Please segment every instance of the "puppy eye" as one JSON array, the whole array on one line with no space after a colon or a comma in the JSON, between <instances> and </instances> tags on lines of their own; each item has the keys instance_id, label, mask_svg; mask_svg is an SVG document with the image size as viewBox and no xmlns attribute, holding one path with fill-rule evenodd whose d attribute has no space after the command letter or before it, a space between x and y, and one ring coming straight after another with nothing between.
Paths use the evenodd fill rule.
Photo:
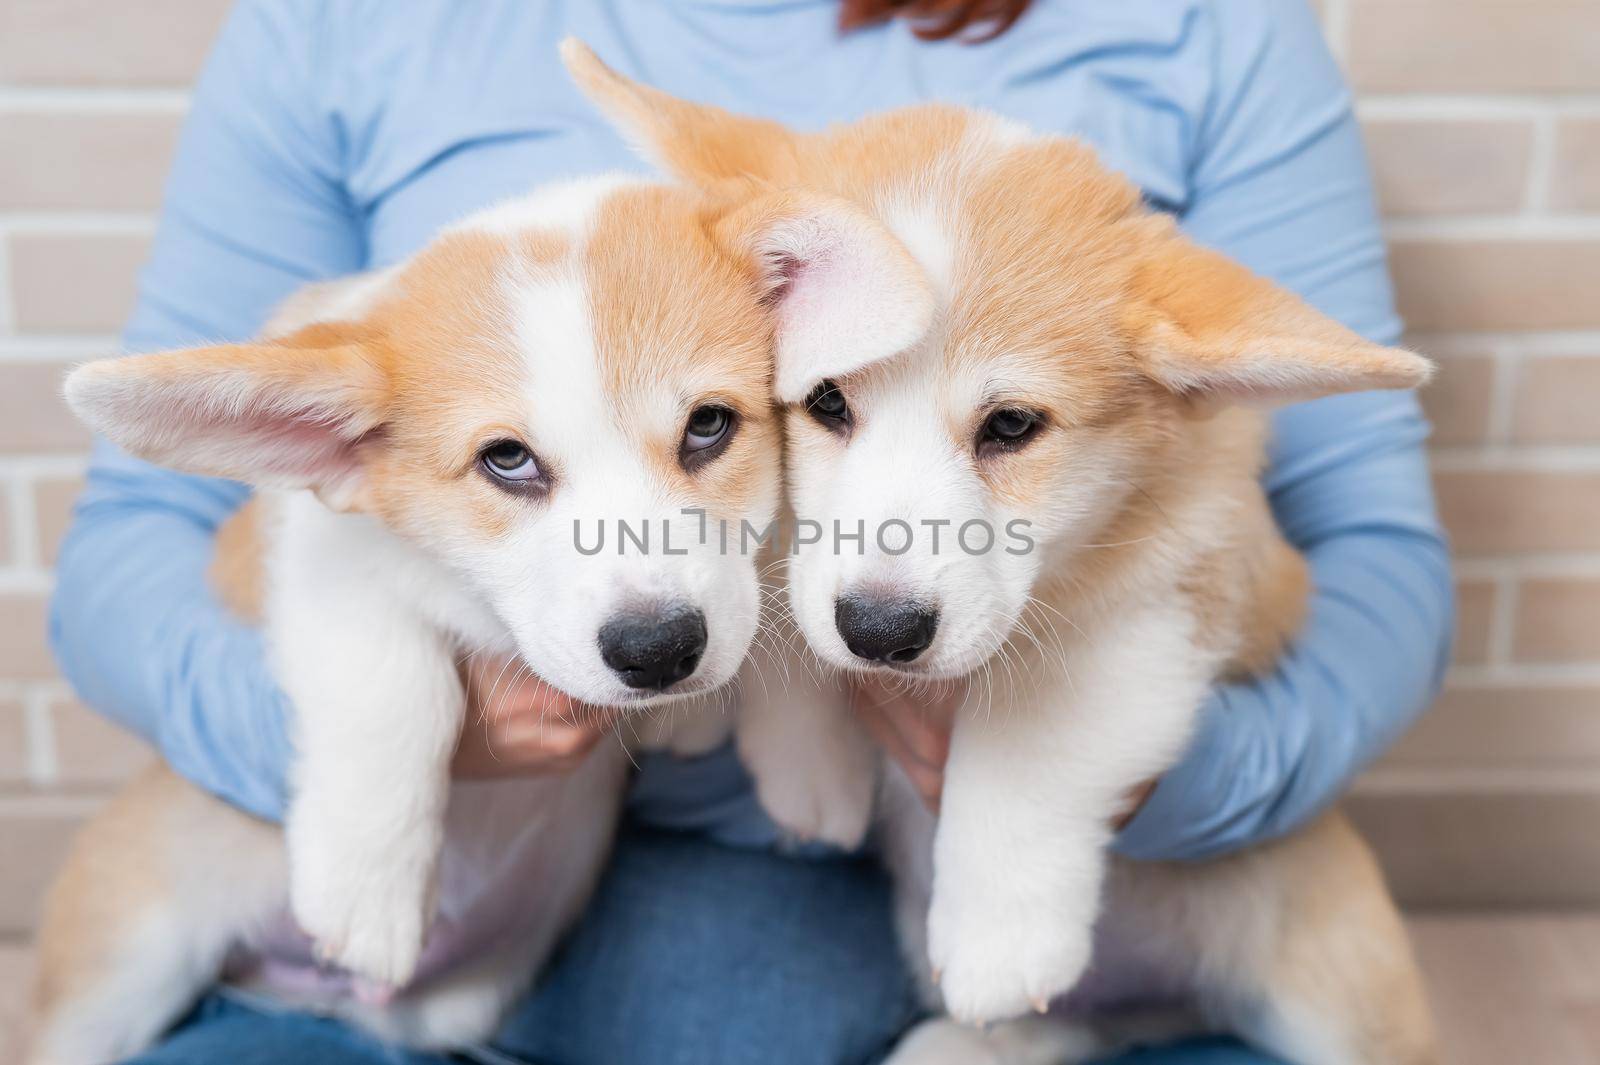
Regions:
<instances>
[{"instance_id":1,"label":"puppy eye","mask_svg":"<svg viewBox=\"0 0 1600 1065\"><path fill-rule=\"evenodd\" d=\"M707 405L698 407L691 413L685 433L684 446L686 450L697 451L714 446L724 438L732 425L732 412L723 407Z\"/></svg>"},{"instance_id":2,"label":"puppy eye","mask_svg":"<svg viewBox=\"0 0 1600 1065\"><path fill-rule=\"evenodd\" d=\"M840 427L848 422L850 412L844 394L837 384L831 380L824 380L815 387L805 400L805 408L816 420L831 428Z\"/></svg>"},{"instance_id":3,"label":"puppy eye","mask_svg":"<svg viewBox=\"0 0 1600 1065\"><path fill-rule=\"evenodd\" d=\"M724 450L736 426L737 415L728 408L716 405L702 405L692 410L685 430L680 451L680 460L686 469L691 469L712 459Z\"/></svg>"},{"instance_id":4,"label":"puppy eye","mask_svg":"<svg viewBox=\"0 0 1600 1065\"><path fill-rule=\"evenodd\" d=\"M979 454L1015 450L1023 446L1033 437L1044 422L1044 417L1041 413L1017 408L1003 408L992 413L986 420L980 433L977 447Z\"/></svg>"},{"instance_id":5,"label":"puppy eye","mask_svg":"<svg viewBox=\"0 0 1600 1065\"><path fill-rule=\"evenodd\" d=\"M533 485L542 480L542 472L530 451L519 441L506 439L494 442L483 448L479 454L479 463L492 479L504 485L521 488Z\"/></svg>"}]
</instances>

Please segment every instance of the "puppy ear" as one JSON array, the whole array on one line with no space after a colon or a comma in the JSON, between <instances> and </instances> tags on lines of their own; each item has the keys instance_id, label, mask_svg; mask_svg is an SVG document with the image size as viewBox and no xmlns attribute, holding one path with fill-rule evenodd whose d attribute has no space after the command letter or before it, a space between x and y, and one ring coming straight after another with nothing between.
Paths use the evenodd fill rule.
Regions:
<instances>
[{"instance_id":1,"label":"puppy ear","mask_svg":"<svg viewBox=\"0 0 1600 1065\"><path fill-rule=\"evenodd\" d=\"M799 402L821 379L844 375L909 348L927 332L936 305L926 277L902 244L871 216L844 199L806 191L788 190L759 197L721 218L714 227L717 240L753 272L762 299L776 314L775 393L781 402Z\"/></svg>"},{"instance_id":2,"label":"puppy ear","mask_svg":"<svg viewBox=\"0 0 1600 1065\"><path fill-rule=\"evenodd\" d=\"M1417 387L1427 382L1434 368L1428 360L1407 351L1373 344L1311 308L1302 300L1223 256L1202 248L1166 228L1134 268L1125 323L1146 375L1176 394L1228 403L1283 404L1344 392Z\"/></svg>"},{"instance_id":3,"label":"puppy ear","mask_svg":"<svg viewBox=\"0 0 1600 1065\"><path fill-rule=\"evenodd\" d=\"M359 443L382 423L388 380L360 344L339 341L335 332L319 325L274 343L228 345L110 359L79 366L65 380L65 395L70 408L93 429L140 458L186 471L245 481L260 487L315 488L333 505L352 501L360 486Z\"/></svg>"},{"instance_id":4,"label":"puppy ear","mask_svg":"<svg viewBox=\"0 0 1600 1065\"><path fill-rule=\"evenodd\" d=\"M795 169L795 135L778 123L736 115L722 109L681 100L619 74L602 62L588 46L571 36L560 43L560 55L572 79L638 153L665 172L702 188L732 179L787 180Z\"/></svg>"}]
</instances>

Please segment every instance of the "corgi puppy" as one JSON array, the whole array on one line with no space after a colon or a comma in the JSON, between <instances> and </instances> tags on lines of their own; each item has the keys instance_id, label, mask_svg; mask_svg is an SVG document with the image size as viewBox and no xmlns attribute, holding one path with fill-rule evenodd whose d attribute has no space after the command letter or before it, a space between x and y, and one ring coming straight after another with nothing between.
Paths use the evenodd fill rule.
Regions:
<instances>
[{"instance_id":1,"label":"corgi puppy","mask_svg":"<svg viewBox=\"0 0 1600 1065\"><path fill-rule=\"evenodd\" d=\"M921 291L865 273L837 292L798 269L794 286L870 311L903 344L867 360L845 343L777 348L776 393L787 406L787 472L793 509L825 542L796 552L788 576L792 616L818 659L840 672L881 675L911 686L969 683L968 707L955 720L940 811L935 819L890 766L880 815L909 957L948 1016L913 1031L893 1062L1080 1062L1135 1042L1206 1030L1228 1030L1301 1065L1421 1065L1437 1060L1430 1020L1405 931L1370 852L1337 815L1233 857L1199 864L1136 864L1108 856L1113 821L1136 788L1176 762L1208 690L1221 679L1267 670L1300 623L1309 590L1306 566L1278 533L1259 482L1267 424L1259 408L1341 392L1419 386L1431 373L1424 358L1368 343L1227 258L1193 244L1081 144L984 113L947 106L910 107L812 135L672 98L613 73L572 41L563 52L578 81L634 142L669 172L705 190L812 189L849 198L888 228L922 268Z\"/></svg>"},{"instance_id":2,"label":"corgi puppy","mask_svg":"<svg viewBox=\"0 0 1600 1065\"><path fill-rule=\"evenodd\" d=\"M50 896L39 943L38 1065L96 1065L139 1052L225 972L290 1003L351 1018L388 1039L435 1049L484 1039L585 903L609 852L629 761L621 743L599 745L575 772L452 784L449 764L463 721L462 657L482 650L516 655L541 678L585 704L621 708L639 744L695 753L719 744L729 729L720 708L756 634L761 608L757 555L706 531L708 523L763 529L779 508L781 447L771 377L775 346L849 346L865 358L888 357L911 339L885 330L865 304L806 301L791 277L865 272L918 287L917 267L881 225L843 198L788 192L731 201L622 176L555 186L465 219L397 267L316 287L290 301L260 341L114 359L77 368L65 383L70 406L97 431L150 462L251 483L258 493L220 535L214 575L228 603L264 628L271 664L293 708L292 795L282 831L227 807L162 766L132 785L86 828ZM765 716L767 684L757 677L741 701L738 732L774 818L799 836L849 843L864 832L869 768L802 717ZM830 820L839 793L860 823Z\"/></svg>"}]
</instances>

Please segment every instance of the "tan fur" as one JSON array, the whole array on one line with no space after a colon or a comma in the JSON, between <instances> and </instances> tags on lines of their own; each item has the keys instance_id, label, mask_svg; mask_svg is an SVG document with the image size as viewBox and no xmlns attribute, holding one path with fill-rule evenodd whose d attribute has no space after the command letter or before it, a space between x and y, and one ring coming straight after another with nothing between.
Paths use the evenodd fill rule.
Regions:
<instances>
[{"instance_id":1,"label":"tan fur","mask_svg":"<svg viewBox=\"0 0 1600 1065\"><path fill-rule=\"evenodd\" d=\"M1310 1016L1334 1017L1352 1040L1350 1062L1434 1065L1438 1061L1433 1023L1404 927L1388 896L1376 859L1345 818L1334 811L1294 834L1223 859L1197 864L1116 862L1110 877L1108 922L1136 920L1141 938L1179 944L1185 956L1206 959L1210 977L1249 999L1285 1000ZM1255 1016L1212 1014L1216 1025L1254 1035Z\"/></svg>"},{"instance_id":2,"label":"tan fur","mask_svg":"<svg viewBox=\"0 0 1600 1065\"><path fill-rule=\"evenodd\" d=\"M43 1023L69 1004L81 1010L85 1001L122 999L139 1003L144 1013L122 1053L135 1053L190 1007L189 986L214 978L226 961L192 933L215 922L229 922L269 907L282 894L284 881L282 836L278 827L255 820L188 783L163 764L156 764L130 784L81 831L45 900L39 928L34 1017ZM120 964L124 951L176 966L136 968ZM52 1031L53 1051L72 1061L71 1032ZM227 876L218 875L208 855L227 854ZM122 982L107 985L111 972ZM31 1059L49 1065L53 1058Z\"/></svg>"},{"instance_id":3,"label":"tan fur","mask_svg":"<svg viewBox=\"0 0 1600 1065\"><path fill-rule=\"evenodd\" d=\"M667 381L688 401L720 400L738 411L742 425L728 454L706 473L725 483L729 500L744 496L757 476L769 472L775 424L770 398L770 324L749 299L749 281L711 236L715 212L692 224L691 193L653 188L621 191L605 203L580 254L545 235L535 242L470 232L444 238L408 266L395 295L376 306L363 324L360 343L383 364L393 385L388 421L408 428L391 434L374 457L372 508L393 526L425 539L466 519L494 534L515 517L522 504L472 474L477 447L503 436L527 439L538 452L538 427L521 425L512 361L519 358L505 334L485 335L479 327L484 302L498 300L496 278L509 253L518 254L530 272L575 267L590 290L598 356L625 424L632 395L658 394ZM676 453L682 425L640 427L655 434L651 447L670 480L685 478ZM638 283L646 257L670 255L681 286L670 293L642 290ZM715 380L725 394L704 396L704 384Z\"/></svg>"},{"instance_id":4,"label":"tan fur","mask_svg":"<svg viewBox=\"0 0 1600 1065\"><path fill-rule=\"evenodd\" d=\"M674 99L611 72L583 46L569 41L563 52L581 87L675 173L708 188L804 185L844 196L884 215L920 203L952 227L951 301L937 327L949 378L981 368L1047 414L1048 426L1027 448L981 468L995 495L1023 509L1044 505L1053 474L1081 447L1124 458L1127 488L1086 547L1047 572L1036 593L1046 609L1089 630L1117 603L1179 590L1201 622L1201 638L1241 675L1267 670L1300 624L1310 588L1306 566L1278 534L1259 484L1266 428L1262 414L1235 406L1266 380L1275 395L1311 397L1352 387L1412 387L1426 380L1430 367L1418 357L1369 344L1228 259L1187 242L1169 220L1144 210L1134 184L1101 168L1087 148L1070 140L1013 136L984 116L941 106L911 107L810 136ZM1430 1018L1405 932L1370 853L1344 820L1331 815L1284 840L1205 865L1116 866L1109 907L1158 924L1216 984L1283 1011L1217 1019L1269 1046L1285 1035L1276 1025L1290 1012L1329 1034L1315 1054L1341 1053L1367 1065L1427 1065L1437 1060ZM790 411L791 447L814 450L843 446L814 420ZM974 428L964 408L947 417L957 445L969 443ZM1012 643L1024 671L1044 651ZM1271 378L1259 374L1269 352Z\"/></svg>"},{"instance_id":5,"label":"tan fur","mask_svg":"<svg viewBox=\"0 0 1600 1065\"><path fill-rule=\"evenodd\" d=\"M181 898L196 906L226 909L231 899L246 913L264 886L283 884L281 828L256 820L189 783L159 761L123 789L80 832L46 896L38 933L39 950L33 1004L35 1018L52 1018L62 1006L98 993L132 993L132 989L100 986L110 965L105 951L136 950L141 934L181 938L187 922L204 920L201 915L173 913L172 902ZM208 579L226 607L244 621L258 622L263 604L262 506L252 499L220 527ZM187 999L164 1000L159 989L163 974L155 973L143 993L150 1006L149 1037L166 1028L188 1004ZM229 855L228 875L211 877L202 850ZM225 958L193 958L196 965L215 974ZM151 957L171 956L170 950L151 950Z\"/></svg>"},{"instance_id":6,"label":"tan fur","mask_svg":"<svg viewBox=\"0 0 1600 1065\"><path fill-rule=\"evenodd\" d=\"M753 281L737 262L719 225L725 210L706 205L687 191L660 189L623 190L605 203L581 252L551 235L507 237L473 230L446 235L401 269L392 288L357 320L309 325L261 343L212 350L247 371L277 376L319 375L330 405L359 409L348 428L363 475L347 497L326 500L339 509L370 510L400 532L426 542L467 522L493 537L502 531L526 505L472 474L481 446L505 436L528 440L538 452L539 427L521 424L520 356L507 330L483 331L484 314L510 316L498 283L509 262L532 274L571 269L592 287L598 354L626 423L631 395L658 394L666 382L687 401L720 401L738 412L741 425L726 456L703 475L718 480L705 488L731 501L742 497L775 465L776 423L770 396L771 321L750 298ZM642 425L669 480L683 480L676 448L682 425ZM669 292L641 290L636 281L645 258L669 256L681 284ZM177 354L150 356L150 366L185 374L196 361ZM278 319L289 327L304 317L304 300L296 299ZM719 396L702 394L711 381L718 382Z\"/></svg>"},{"instance_id":7,"label":"tan fur","mask_svg":"<svg viewBox=\"0 0 1600 1065\"><path fill-rule=\"evenodd\" d=\"M280 844L277 828L244 815L187 783L162 764L152 766L121 791L85 829L74 849L84 860L70 860L46 897L41 920L38 988L42 1000L71 993L75 981L95 975L95 959L85 946L96 945L108 929L126 924L128 914L136 913L171 892L174 878L184 873L167 860L168 856L143 849L152 825L160 825L162 837L172 840L186 839L196 824L228 826L225 836L208 835L208 844L222 848L251 847L265 840ZM107 881L116 883L117 891L106 891Z\"/></svg>"},{"instance_id":8,"label":"tan fur","mask_svg":"<svg viewBox=\"0 0 1600 1065\"><path fill-rule=\"evenodd\" d=\"M261 621L264 592L264 577L262 509L259 500L251 500L232 515L218 530L213 560L208 574L210 582L227 608L242 620L254 623Z\"/></svg>"},{"instance_id":9,"label":"tan fur","mask_svg":"<svg viewBox=\"0 0 1600 1065\"><path fill-rule=\"evenodd\" d=\"M334 509L367 511L409 538L426 543L468 526L494 537L529 503L493 488L474 469L479 448L505 436L527 440L537 451L540 426L524 424L527 405L517 386L526 375L500 280L508 269L533 275L563 273L586 287L602 375L621 421L643 433L664 483L684 486L686 499L708 499L738 513L777 482L780 450L771 371L773 324L761 303L731 200L714 200L679 189L620 189L601 205L582 250L560 236L458 230L439 239L358 298L354 287L371 278L314 286L285 305L255 343L140 357L138 368L159 375L242 373L284 382L349 443L350 484L317 490ZM285 891L283 834L198 790L162 765L121 793L81 834L52 890L42 929L37 1011L42 1020L97 1006L114 1014L117 1000L151 1004L128 1029L130 1054L155 1037L220 972L225 958L204 954L198 943L228 941L240 928L238 915L282 911L284 899L262 901L261 890ZM260 620L264 598L264 552L271 537L262 505L252 501L220 528L210 576L222 601L244 620ZM691 474L678 463L682 423L652 424L634 411L662 394L678 397L684 407L715 401L736 411L740 427L719 460ZM46 1024L53 1047L36 1050L79 1060L70 1031ZM125 957L159 958L173 968L145 967L137 987L109 986L137 970ZM641 288L640 275L674 278L671 289ZM221 455L216 473L231 475ZM484 328L500 317L509 328Z\"/></svg>"},{"instance_id":10,"label":"tan fur","mask_svg":"<svg viewBox=\"0 0 1600 1065\"><path fill-rule=\"evenodd\" d=\"M747 498L755 485L776 475L778 428L772 402L772 322L752 298L756 282L728 253L721 208L698 216L663 209L663 203L691 201L686 190L650 188L621 193L598 219L589 237L584 275L595 311L595 333L602 373L622 415L619 420L644 435L658 475L667 485L683 485L693 477L713 501L726 500L717 510L732 514L734 500ZM661 391L662 382L671 382L682 395L719 403L735 411L740 420L735 447L709 467L689 474L678 461L682 425L658 425L645 415L645 397ZM676 276L693 299L670 299L637 283L640 276ZM717 395L705 391L714 382Z\"/></svg>"},{"instance_id":11,"label":"tan fur","mask_svg":"<svg viewBox=\"0 0 1600 1065\"><path fill-rule=\"evenodd\" d=\"M1248 561L1252 564L1247 578L1250 591L1247 608L1240 620L1240 641L1234 652L1230 677L1262 675L1270 671L1290 639L1300 628L1305 618L1311 587L1309 568L1303 558L1278 536L1265 540L1262 554Z\"/></svg>"}]
</instances>

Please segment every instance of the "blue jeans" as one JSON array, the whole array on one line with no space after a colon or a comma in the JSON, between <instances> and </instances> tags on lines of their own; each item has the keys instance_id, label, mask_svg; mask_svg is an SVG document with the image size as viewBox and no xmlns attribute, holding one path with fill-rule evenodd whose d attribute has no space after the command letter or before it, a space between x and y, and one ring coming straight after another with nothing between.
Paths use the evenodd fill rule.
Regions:
<instances>
[{"instance_id":1,"label":"blue jeans","mask_svg":"<svg viewBox=\"0 0 1600 1065\"><path fill-rule=\"evenodd\" d=\"M223 996L211 995L157 1047L126 1065L438 1065L463 1062L569 1065L851 1065L879 1060L915 1017L915 1001L895 945L885 878L872 864L855 858L797 859L724 847L695 837L629 828L623 832L611 867L589 911L542 981L486 1052L453 1057L397 1051L335 1021L257 1008ZM1130 1055L1116 1065L1274 1065L1233 1042L1212 1042Z\"/></svg>"}]
</instances>

